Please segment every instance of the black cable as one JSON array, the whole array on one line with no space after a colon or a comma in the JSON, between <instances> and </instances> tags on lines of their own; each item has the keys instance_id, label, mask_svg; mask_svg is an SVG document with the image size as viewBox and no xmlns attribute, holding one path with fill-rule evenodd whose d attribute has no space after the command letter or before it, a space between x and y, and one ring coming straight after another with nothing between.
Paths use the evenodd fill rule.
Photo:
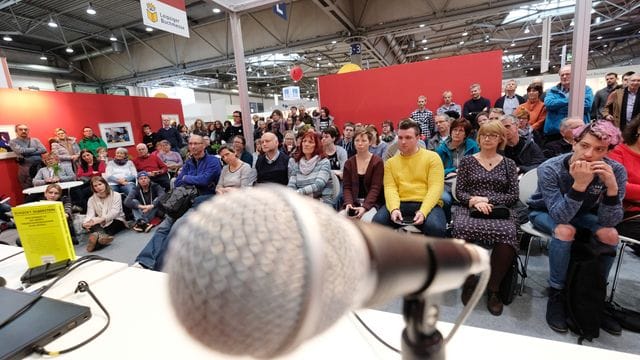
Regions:
<instances>
[{"instance_id":1,"label":"black cable","mask_svg":"<svg viewBox=\"0 0 640 360\"><path fill-rule=\"evenodd\" d=\"M11 258L20 254L24 253L24 251L21 251L16 253L1 259L0 258L0 263L5 261Z\"/></svg>"},{"instance_id":2,"label":"black cable","mask_svg":"<svg viewBox=\"0 0 640 360\"><path fill-rule=\"evenodd\" d=\"M372 330L367 326L365 322L361 319L357 313L353 312L352 312L355 317L366 330L377 340L385 346L391 350L401 355L401 351L389 344L380 337Z\"/></svg>"},{"instance_id":3,"label":"black cable","mask_svg":"<svg viewBox=\"0 0 640 360\"><path fill-rule=\"evenodd\" d=\"M62 350L54 351L50 351L41 346L34 347L33 351L41 355L55 356L73 351L89 343L95 339L103 333L107 329L110 324L110 314L90 289L88 284L84 281L80 281L74 293L81 292L88 292L91 297L105 314L107 318L106 324L96 333L87 339L78 344Z\"/></svg>"},{"instance_id":4,"label":"black cable","mask_svg":"<svg viewBox=\"0 0 640 360\"><path fill-rule=\"evenodd\" d=\"M37 295L18 310L11 316L4 321L5 322L0 323L0 328L1 328L13 321L27 311L39 300L40 300L44 293L52 287L61 279L75 269L85 263L90 261L103 260L110 261L112 260L96 255L88 255L80 258L75 261L71 266L60 273L53 281L46 285L33 292L37 294Z\"/></svg>"}]
</instances>

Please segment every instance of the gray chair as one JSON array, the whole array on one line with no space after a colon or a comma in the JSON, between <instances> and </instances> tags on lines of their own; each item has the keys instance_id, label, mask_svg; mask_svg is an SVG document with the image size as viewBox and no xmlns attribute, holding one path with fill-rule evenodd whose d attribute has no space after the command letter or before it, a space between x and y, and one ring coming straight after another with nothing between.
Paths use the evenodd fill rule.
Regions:
<instances>
[{"instance_id":1,"label":"gray chair","mask_svg":"<svg viewBox=\"0 0 640 360\"><path fill-rule=\"evenodd\" d=\"M612 285L608 301L613 302L614 295L616 290L618 277L624 254L626 246L632 244L636 244L640 245L640 241L635 239L620 235L619 238L621 245L620 250L616 264L613 281L612 280Z\"/></svg>"},{"instance_id":2,"label":"gray chair","mask_svg":"<svg viewBox=\"0 0 640 360\"><path fill-rule=\"evenodd\" d=\"M532 169L522 176L519 182L519 198L522 203L526 204L529 198L535 191L537 187L537 169ZM543 241L548 242L552 237L548 234L536 230L531 222L526 223L521 225L519 230L531 236L531 238L528 245L524 263L524 269L526 274L532 244L534 239L538 239L541 245ZM526 277L524 277L519 291L519 295L522 295L524 289Z\"/></svg>"}]
</instances>

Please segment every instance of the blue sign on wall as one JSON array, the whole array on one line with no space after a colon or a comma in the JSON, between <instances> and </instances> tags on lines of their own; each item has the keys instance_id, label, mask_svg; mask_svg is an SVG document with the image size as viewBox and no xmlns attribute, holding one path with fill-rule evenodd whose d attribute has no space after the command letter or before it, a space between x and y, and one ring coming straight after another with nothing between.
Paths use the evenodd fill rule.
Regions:
<instances>
[{"instance_id":1,"label":"blue sign on wall","mask_svg":"<svg viewBox=\"0 0 640 360\"><path fill-rule=\"evenodd\" d=\"M282 2L284 3L280 3L273 6L273 12L285 20L287 20L287 14L286 7L286 3Z\"/></svg>"}]
</instances>

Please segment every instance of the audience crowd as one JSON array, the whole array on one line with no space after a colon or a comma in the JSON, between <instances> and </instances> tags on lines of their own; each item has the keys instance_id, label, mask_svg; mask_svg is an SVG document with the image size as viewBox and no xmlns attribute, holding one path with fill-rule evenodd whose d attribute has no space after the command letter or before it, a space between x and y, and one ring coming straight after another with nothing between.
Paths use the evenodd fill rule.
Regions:
<instances>
[{"instance_id":1,"label":"audience crowd","mask_svg":"<svg viewBox=\"0 0 640 360\"><path fill-rule=\"evenodd\" d=\"M327 106L309 114L304 107L290 107L287 114L275 109L268 118L253 117L256 152L247 151L241 111L234 111L232 121L206 123L198 118L191 127L171 123L170 118L161 118L162 126L155 132L146 124L142 127L143 141L137 145L135 159L123 148L117 148L111 160L106 153L106 143L87 126L79 143L62 128L54 129L49 151L39 139L30 137L28 125L16 125L17 137L9 142L19 161L18 177L23 188L48 184L46 198L61 199L60 182L79 180L84 184L62 198L69 210L86 214L81 226L88 232L87 252L109 245L118 233L128 227L144 233L159 225L147 245L136 258L136 266L161 271L172 229L180 225L185 217L173 218L163 213L158 201L164 194L181 187L197 190L190 211L207 199L244 187L276 182L333 207L343 215L396 228L408 228L432 237L454 236L490 249L492 270L487 290L487 306L492 315L501 315L504 303L497 292L519 249L518 225L529 219L536 228L549 234L549 295L546 318L553 331L567 332L566 316L562 304L571 244L579 228L592 231L595 241L616 250L620 233L640 240L640 96L640 74L626 73L620 86L614 73L606 74L607 87L595 93L586 86L583 118L568 117L571 69L565 66L559 70L559 83L545 91L539 81L529 85L524 96L516 94L517 81L506 81L503 95L493 103L483 96L480 84L470 85L470 98L458 105L451 91L443 91L441 105L432 112L424 95L417 96L417 108L399 121L386 120L380 124L365 124L341 121L341 130ZM518 178L528 171L537 171L539 185L526 205L518 201ZM462 302L467 303L479 279L472 276L463 285Z\"/></svg>"}]
</instances>

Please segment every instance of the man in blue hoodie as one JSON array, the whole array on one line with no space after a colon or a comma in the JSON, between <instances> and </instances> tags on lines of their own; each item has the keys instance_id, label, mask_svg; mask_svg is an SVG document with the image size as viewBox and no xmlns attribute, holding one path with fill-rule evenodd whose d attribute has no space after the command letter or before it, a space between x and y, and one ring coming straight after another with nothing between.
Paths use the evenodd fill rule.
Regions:
<instances>
[{"instance_id":1,"label":"man in blue hoodie","mask_svg":"<svg viewBox=\"0 0 640 360\"><path fill-rule=\"evenodd\" d=\"M562 138L560 131L560 124L562 120L568 117L568 111L571 80L571 65L565 65L559 70L560 83L547 91L545 96L544 103L547 110L547 114L544 126L544 136L545 142L555 140ZM592 90L589 86L585 86L584 111L584 121L586 125L590 120L590 113L593 101L593 94Z\"/></svg>"},{"instance_id":2,"label":"man in blue hoodie","mask_svg":"<svg viewBox=\"0 0 640 360\"><path fill-rule=\"evenodd\" d=\"M159 271L162 269L165 254L168 248L170 237L170 233L175 224L179 224L186 219L186 215L201 203L212 197L215 193L215 189L221 173L221 165L219 160L214 156L207 154L205 151L204 139L198 135L191 135L188 142L189 152L191 157L185 161L183 166L175 181L175 187L186 186L194 186L198 191L198 195L195 200L191 209L178 219L174 219L167 215L145 247L139 254L136 259L136 266Z\"/></svg>"}]
</instances>

